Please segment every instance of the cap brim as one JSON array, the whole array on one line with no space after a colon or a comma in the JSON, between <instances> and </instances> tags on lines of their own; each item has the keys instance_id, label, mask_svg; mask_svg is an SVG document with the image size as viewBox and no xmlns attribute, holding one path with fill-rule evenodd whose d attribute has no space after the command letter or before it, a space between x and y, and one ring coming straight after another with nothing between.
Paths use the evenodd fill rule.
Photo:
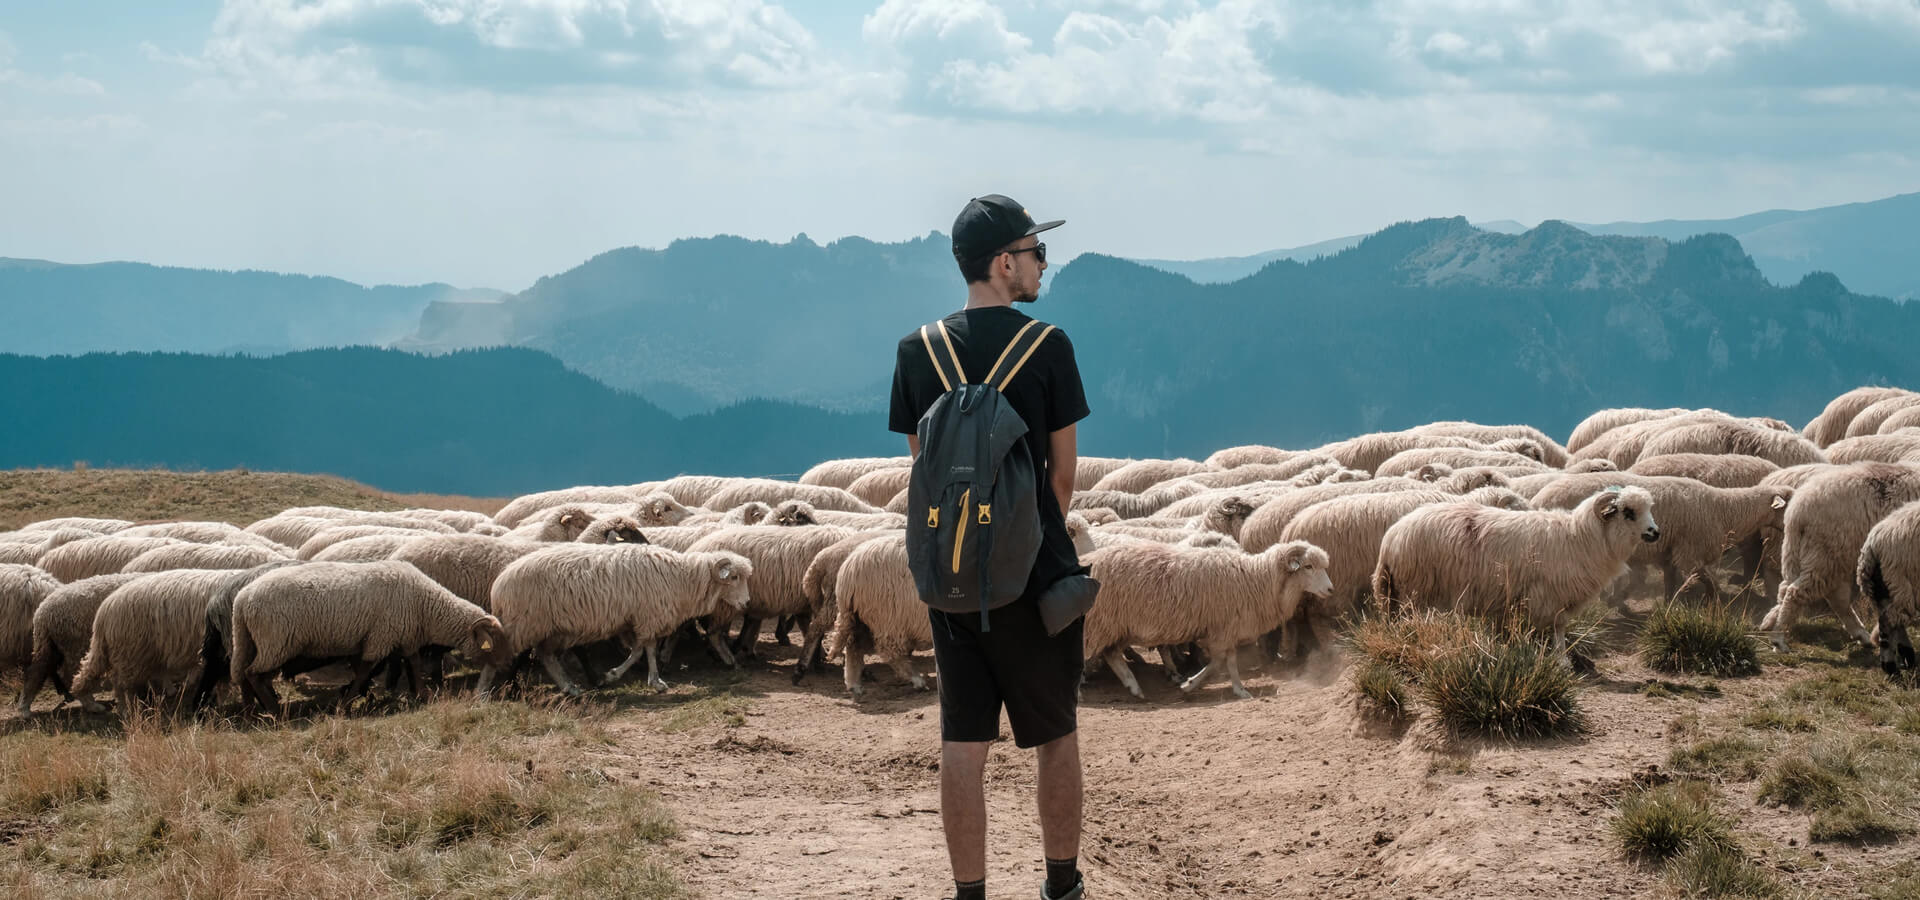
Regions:
<instances>
[{"instance_id":1,"label":"cap brim","mask_svg":"<svg viewBox=\"0 0 1920 900\"><path fill-rule=\"evenodd\" d=\"M1037 224L1030 228L1023 236L1031 236L1060 226L1065 224L1065 220L1056 220L1048 222Z\"/></svg>"}]
</instances>

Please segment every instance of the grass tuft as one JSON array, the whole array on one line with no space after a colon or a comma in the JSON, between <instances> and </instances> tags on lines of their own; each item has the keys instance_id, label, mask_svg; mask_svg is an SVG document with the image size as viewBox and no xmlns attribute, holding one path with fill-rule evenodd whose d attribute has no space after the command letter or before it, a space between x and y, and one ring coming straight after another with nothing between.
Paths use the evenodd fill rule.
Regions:
<instances>
[{"instance_id":1,"label":"grass tuft","mask_svg":"<svg viewBox=\"0 0 1920 900\"><path fill-rule=\"evenodd\" d=\"M1734 850L1729 823L1726 819L1713 811L1707 789L1698 782L1682 781L1641 790L1621 800L1611 827L1628 856L1663 863L1697 846Z\"/></svg>"},{"instance_id":2,"label":"grass tuft","mask_svg":"<svg viewBox=\"0 0 1920 900\"><path fill-rule=\"evenodd\" d=\"M1656 604L1641 630L1638 638L1640 657L1651 668L1659 672L1724 676L1756 675L1760 670L1756 641L1748 634L1745 617L1727 605L1698 606L1669 601Z\"/></svg>"},{"instance_id":3,"label":"grass tuft","mask_svg":"<svg viewBox=\"0 0 1920 900\"><path fill-rule=\"evenodd\" d=\"M1735 734L1703 740L1670 752L1668 766L1680 774L1698 777L1710 776L1733 781L1751 781L1761 776L1768 755L1765 748L1753 741Z\"/></svg>"},{"instance_id":4,"label":"grass tuft","mask_svg":"<svg viewBox=\"0 0 1920 900\"><path fill-rule=\"evenodd\" d=\"M1433 708L1439 720L1456 733L1514 739L1541 738L1579 733L1586 726L1579 704L1579 679L1550 649L1527 637L1503 638L1481 636L1469 649L1439 658L1428 666L1420 680L1421 697Z\"/></svg>"},{"instance_id":5,"label":"grass tuft","mask_svg":"<svg viewBox=\"0 0 1920 900\"><path fill-rule=\"evenodd\" d=\"M1402 718L1407 714L1410 700L1406 677L1400 670L1379 660L1369 659L1361 664L1353 677L1353 691L1363 710L1373 715L1389 719Z\"/></svg>"},{"instance_id":6,"label":"grass tuft","mask_svg":"<svg viewBox=\"0 0 1920 900\"><path fill-rule=\"evenodd\" d=\"M1684 897L1715 898L1752 898L1763 900L1783 896L1780 885L1739 851L1731 847L1712 843L1701 843L1685 851L1668 866L1667 877L1670 884Z\"/></svg>"}]
</instances>

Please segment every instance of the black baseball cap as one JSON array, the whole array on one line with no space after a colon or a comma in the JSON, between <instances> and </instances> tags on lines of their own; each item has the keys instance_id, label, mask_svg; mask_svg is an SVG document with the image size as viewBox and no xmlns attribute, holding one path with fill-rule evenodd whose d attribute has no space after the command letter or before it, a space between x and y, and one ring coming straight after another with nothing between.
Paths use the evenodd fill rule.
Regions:
<instances>
[{"instance_id":1,"label":"black baseball cap","mask_svg":"<svg viewBox=\"0 0 1920 900\"><path fill-rule=\"evenodd\" d=\"M963 209L955 220L952 231L953 251L956 260L963 263L991 255L1014 241L1060 226L1065 220L1037 223L1022 205L1004 195L991 194L972 199Z\"/></svg>"}]
</instances>

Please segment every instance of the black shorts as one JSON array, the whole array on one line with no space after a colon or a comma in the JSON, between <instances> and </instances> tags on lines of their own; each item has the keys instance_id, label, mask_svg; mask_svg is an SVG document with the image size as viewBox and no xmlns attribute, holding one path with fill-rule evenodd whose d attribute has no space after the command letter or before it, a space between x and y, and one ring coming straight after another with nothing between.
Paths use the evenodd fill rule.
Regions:
<instances>
[{"instance_id":1,"label":"black shorts","mask_svg":"<svg viewBox=\"0 0 1920 900\"><path fill-rule=\"evenodd\" d=\"M990 630L982 632L980 613L947 613L930 609L941 709L942 740L952 742L987 742L998 738L1001 707L1005 707L1017 748L1037 747L1076 731L1078 690L1083 670L1083 618L1052 637L1047 635L1034 600L1025 597L989 613Z\"/></svg>"}]
</instances>

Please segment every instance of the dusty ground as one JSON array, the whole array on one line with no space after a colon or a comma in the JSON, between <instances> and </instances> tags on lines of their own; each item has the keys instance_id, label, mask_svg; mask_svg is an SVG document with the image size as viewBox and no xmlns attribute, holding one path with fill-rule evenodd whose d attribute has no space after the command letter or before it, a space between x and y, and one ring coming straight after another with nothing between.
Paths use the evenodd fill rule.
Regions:
<instances>
[{"instance_id":1,"label":"dusty ground","mask_svg":"<svg viewBox=\"0 0 1920 900\"><path fill-rule=\"evenodd\" d=\"M1717 681L1718 691L1657 700L1640 692L1651 676L1626 655L1607 656L1585 699L1593 727L1585 738L1519 745L1444 746L1427 727L1383 728L1356 717L1338 678L1271 667L1248 680L1256 698L1237 702L1222 684L1185 699L1162 679L1142 678L1150 699L1135 702L1107 675L1089 681L1080 715L1087 791L1083 868L1097 897L1642 897L1662 890L1660 875L1623 860L1607 828L1614 800L1638 781L1661 780L1677 717L1707 718L1777 692L1797 672L1775 667L1755 678ZM683 672L677 691L724 689L734 714L681 730L668 723L668 707L615 721L623 767L666 798L682 825L682 876L710 897L931 898L950 890L937 810L938 701L883 674L859 705L846 698L837 672L813 676L802 689L790 685L791 649L768 647L770 658L736 677L718 672ZM1818 858L1804 852L1806 815L1757 807L1749 789L1726 794L1763 865L1807 896L1863 897L1871 873L1916 856L1913 841L1884 847L1823 846ZM1031 895L1042 876L1031 754L997 743L989 761L990 886L1005 896Z\"/></svg>"}]
</instances>

